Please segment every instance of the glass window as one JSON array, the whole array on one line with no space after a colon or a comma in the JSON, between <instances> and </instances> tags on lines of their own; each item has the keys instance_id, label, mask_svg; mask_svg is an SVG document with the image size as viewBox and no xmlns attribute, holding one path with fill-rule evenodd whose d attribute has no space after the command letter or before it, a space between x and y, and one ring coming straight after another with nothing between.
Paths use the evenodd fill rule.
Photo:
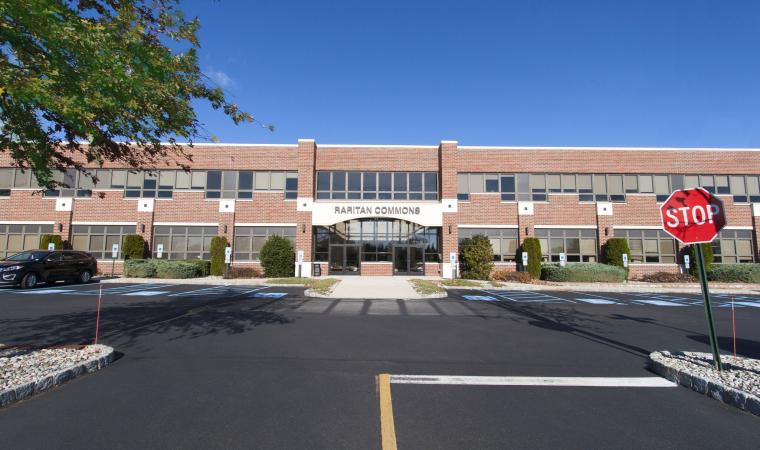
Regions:
<instances>
[{"instance_id":1,"label":"glass window","mask_svg":"<svg viewBox=\"0 0 760 450\"><path fill-rule=\"evenodd\" d=\"M209 248L211 238L217 235L217 227L191 226L155 226L153 236L153 257L156 258L156 249L158 244L164 244L164 249L163 258L176 260L187 259L202 259L206 260L210 259Z\"/></svg>"},{"instance_id":2,"label":"glass window","mask_svg":"<svg viewBox=\"0 0 760 450\"><path fill-rule=\"evenodd\" d=\"M233 256L235 260L244 261L258 261L261 248L269 237L275 235L284 237L288 239L295 245L295 241L296 227L274 227L258 226L256 227L235 227L233 242Z\"/></svg>"},{"instance_id":3,"label":"glass window","mask_svg":"<svg viewBox=\"0 0 760 450\"><path fill-rule=\"evenodd\" d=\"M363 175L363 190L369 192L373 192L377 190L377 174L374 172L364 172Z\"/></svg>"},{"instance_id":4,"label":"glass window","mask_svg":"<svg viewBox=\"0 0 760 450\"><path fill-rule=\"evenodd\" d=\"M576 182L574 174L562 174L561 177L562 192L568 193L572 193L576 192Z\"/></svg>"},{"instance_id":5,"label":"glass window","mask_svg":"<svg viewBox=\"0 0 760 450\"><path fill-rule=\"evenodd\" d=\"M711 244L714 256L714 262L720 264L745 263L755 263L755 257L753 247L752 230L724 230L719 233L717 237Z\"/></svg>"},{"instance_id":6,"label":"glass window","mask_svg":"<svg viewBox=\"0 0 760 450\"><path fill-rule=\"evenodd\" d=\"M684 188L688 189L691 188L695 188L700 186L699 181L699 176L697 175L685 175L684 178Z\"/></svg>"},{"instance_id":7,"label":"glass window","mask_svg":"<svg viewBox=\"0 0 760 450\"><path fill-rule=\"evenodd\" d=\"M78 225L72 227L72 246L74 250L84 251L90 253L94 257L98 259L112 259L112 244L119 244L119 251L117 259L122 259L123 237L128 234L134 234L135 230L135 225Z\"/></svg>"},{"instance_id":8,"label":"glass window","mask_svg":"<svg viewBox=\"0 0 760 450\"><path fill-rule=\"evenodd\" d=\"M640 263L676 263L677 248L675 240L662 230L638 229L615 229L615 237L622 237L627 239L631 251L630 258L631 262Z\"/></svg>"},{"instance_id":9,"label":"glass window","mask_svg":"<svg viewBox=\"0 0 760 450\"><path fill-rule=\"evenodd\" d=\"M571 228L563 229L553 229L536 229L536 237L539 237L542 249L542 260L548 262L559 262L560 253L565 253L567 262L597 262L597 245L596 230L590 229L575 229Z\"/></svg>"},{"instance_id":10,"label":"glass window","mask_svg":"<svg viewBox=\"0 0 760 450\"><path fill-rule=\"evenodd\" d=\"M469 179L468 174L464 173L458 173L457 176L457 186L458 200L468 200L470 191L469 186Z\"/></svg>"},{"instance_id":11,"label":"glass window","mask_svg":"<svg viewBox=\"0 0 760 450\"><path fill-rule=\"evenodd\" d=\"M639 193L654 193L654 186L653 179L652 175L639 175Z\"/></svg>"},{"instance_id":12,"label":"glass window","mask_svg":"<svg viewBox=\"0 0 760 450\"><path fill-rule=\"evenodd\" d=\"M499 181L499 176L496 174L485 174L485 192L495 193L496 192L500 192Z\"/></svg>"},{"instance_id":13,"label":"glass window","mask_svg":"<svg viewBox=\"0 0 760 450\"><path fill-rule=\"evenodd\" d=\"M422 192L422 173L417 172L409 173L409 192Z\"/></svg>"},{"instance_id":14,"label":"glass window","mask_svg":"<svg viewBox=\"0 0 760 450\"><path fill-rule=\"evenodd\" d=\"M562 192L561 181L561 175L557 174L548 174L547 177L547 187L549 192Z\"/></svg>"},{"instance_id":15,"label":"glass window","mask_svg":"<svg viewBox=\"0 0 760 450\"><path fill-rule=\"evenodd\" d=\"M285 172L278 171L276 172L270 172L270 185L269 190L285 190Z\"/></svg>"},{"instance_id":16,"label":"glass window","mask_svg":"<svg viewBox=\"0 0 760 450\"><path fill-rule=\"evenodd\" d=\"M470 193L480 193L485 192L484 187L484 175L477 173L469 173L469 185Z\"/></svg>"}]
</instances>

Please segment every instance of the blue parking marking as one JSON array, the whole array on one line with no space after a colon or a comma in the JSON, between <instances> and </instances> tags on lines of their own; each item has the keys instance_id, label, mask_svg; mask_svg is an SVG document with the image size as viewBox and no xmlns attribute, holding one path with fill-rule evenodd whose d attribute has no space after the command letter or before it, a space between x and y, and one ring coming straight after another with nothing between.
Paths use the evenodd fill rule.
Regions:
<instances>
[{"instance_id":1,"label":"blue parking marking","mask_svg":"<svg viewBox=\"0 0 760 450\"><path fill-rule=\"evenodd\" d=\"M752 307L756 307L760 308L760 302L747 302L741 301L743 302L736 302L733 304L740 306ZM726 306L729 307L732 305L729 303L725 305L722 306Z\"/></svg>"},{"instance_id":2,"label":"blue parking marking","mask_svg":"<svg viewBox=\"0 0 760 450\"><path fill-rule=\"evenodd\" d=\"M153 296L167 294L171 291L135 291L137 292L132 292L123 294L123 295L128 296Z\"/></svg>"},{"instance_id":3,"label":"blue parking marking","mask_svg":"<svg viewBox=\"0 0 760 450\"><path fill-rule=\"evenodd\" d=\"M288 293L276 292L258 292L253 295L253 297L258 298L272 298L277 299L285 297Z\"/></svg>"},{"instance_id":4,"label":"blue parking marking","mask_svg":"<svg viewBox=\"0 0 760 450\"><path fill-rule=\"evenodd\" d=\"M145 284L139 284L123 286L119 286L110 288L99 289L97 288L84 291L75 291L64 293L67 295L87 295L96 296L101 294L106 295L123 295L134 292L143 291L147 291L174 286L172 284L160 283L147 283Z\"/></svg>"},{"instance_id":5,"label":"blue parking marking","mask_svg":"<svg viewBox=\"0 0 760 450\"><path fill-rule=\"evenodd\" d=\"M28 290L22 290L17 293L24 294L59 294L73 292L77 292L72 289L32 289Z\"/></svg>"},{"instance_id":6,"label":"blue parking marking","mask_svg":"<svg viewBox=\"0 0 760 450\"><path fill-rule=\"evenodd\" d=\"M484 292L492 296L498 297L499 299L506 300L511 302L520 303L575 303L572 301L540 292L534 291L519 291L497 290L484 290Z\"/></svg>"},{"instance_id":7,"label":"blue parking marking","mask_svg":"<svg viewBox=\"0 0 760 450\"><path fill-rule=\"evenodd\" d=\"M575 298L575 300L580 301L585 303L596 304L619 304L619 303L601 298Z\"/></svg>"},{"instance_id":8,"label":"blue parking marking","mask_svg":"<svg viewBox=\"0 0 760 450\"><path fill-rule=\"evenodd\" d=\"M686 305L681 303L677 303L661 300L636 300L637 303L643 303L652 305L663 306L681 306L681 307L689 305Z\"/></svg>"},{"instance_id":9,"label":"blue parking marking","mask_svg":"<svg viewBox=\"0 0 760 450\"><path fill-rule=\"evenodd\" d=\"M475 301L499 301L494 297L490 296L476 295L463 295L463 296L466 300Z\"/></svg>"},{"instance_id":10,"label":"blue parking marking","mask_svg":"<svg viewBox=\"0 0 760 450\"><path fill-rule=\"evenodd\" d=\"M169 297L196 297L219 296L235 297L252 293L258 291L267 289L271 286L212 286L183 292L178 292L170 294Z\"/></svg>"}]
</instances>

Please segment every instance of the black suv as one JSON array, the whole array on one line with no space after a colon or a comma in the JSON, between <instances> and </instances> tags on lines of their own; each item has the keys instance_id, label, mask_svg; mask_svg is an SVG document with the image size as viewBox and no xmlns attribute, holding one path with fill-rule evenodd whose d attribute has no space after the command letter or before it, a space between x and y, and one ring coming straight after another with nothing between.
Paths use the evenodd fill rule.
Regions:
<instances>
[{"instance_id":1,"label":"black suv","mask_svg":"<svg viewBox=\"0 0 760 450\"><path fill-rule=\"evenodd\" d=\"M53 283L60 280L87 283L91 281L93 275L97 273L97 260L88 253L80 251L67 251L31 250L15 254L0 261L0 283L13 284L19 285L23 288L32 288L39 282Z\"/></svg>"}]
</instances>

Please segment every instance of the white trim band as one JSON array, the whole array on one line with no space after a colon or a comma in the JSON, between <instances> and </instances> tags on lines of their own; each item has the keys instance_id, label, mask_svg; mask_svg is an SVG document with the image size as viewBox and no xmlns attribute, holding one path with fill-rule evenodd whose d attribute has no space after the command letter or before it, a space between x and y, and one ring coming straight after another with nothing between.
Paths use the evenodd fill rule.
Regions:
<instances>
[{"instance_id":1,"label":"white trim band","mask_svg":"<svg viewBox=\"0 0 760 450\"><path fill-rule=\"evenodd\" d=\"M535 225L534 228L551 229L598 229L597 225Z\"/></svg>"},{"instance_id":2,"label":"white trim band","mask_svg":"<svg viewBox=\"0 0 760 450\"><path fill-rule=\"evenodd\" d=\"M467 224L463 225L461 224L456 226L459 228L481 228L500 229L502 228L515 229L519 228L519 225L492 225L494 224L486 225L481 225L477 224L473 225L471 224Z\"/></svg>"},{"instance_id":3,"label":"white trim band","mask_svg":"<svg viewBox=\"0 0 760 450\"><path fill-rule=\"evenodd\" d=\"M233 226L270 226L291 227L297 227L298 223L247 223L237 222L233 224L235 225Z\"/></svg>"},{"instance_id":4,"label":"white trim band","mask_svg":"<svg viewBox=\"0 0 760 450\"><path fill-rule=\"evenodd\" d=\"M73 225L109 225L116 226L137 225L137 222L103 222L81 221L74 221L70 223Z\"/></svg>"},{"instance_id":5,"label":"white trim band","mask_svg":"<svg viewBox=\"0 0 760 450\"><path fill-rule=\"evenodd\" d=\"M0 224L6 225L17 225L15 224L21 225L30 224L35 225L33 224L40 225L46 225L50 224L54 225L56 223L53 221L0 221Z\"/></svg>"},{"instance_id":6,"label":"white trim band","mask_svg":"<svg viewBox=\"0 0 760 450\"><path fill-rule=\"evenodd\" d=\"M218 226L218 223L202 223L182 222L154 222L153 225L156 226Z\"/></svg>"},{"instance_id":7,"label":"white trim band","mask_svg":"<svg viewBox=\"0 0 760 450\"><path fill-rule=\"evenodd\" d=\"M511 376L507 377L491 376L458 376L436 375L390 375L390 384L417 384L450 385L502 386L543 386L566 387L677 387L678 385L664 378L658 377L529 377Z\"/></svg>"}]
</instances>

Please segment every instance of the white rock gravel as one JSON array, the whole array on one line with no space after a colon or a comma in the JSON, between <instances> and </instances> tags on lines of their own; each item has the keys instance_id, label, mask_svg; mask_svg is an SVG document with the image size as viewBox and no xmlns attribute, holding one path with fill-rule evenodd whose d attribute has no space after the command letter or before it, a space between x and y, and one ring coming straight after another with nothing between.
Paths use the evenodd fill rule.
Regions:
<instances>
[{"instance_id":1,"label":"white rock gravel","mask_svg":"<svg viewBox=\"0 0 760 450\"><path fill-rule=\"evenodd\" d=\"M102 345L88 345L39 349L29 349L14 347L0 347L0 406L14 402L62 383L84 373L95 371L109 363L113 358L113 348Z\"/></svg>"},{"instance_id":2,"label":"white rock gravel","mask_svg":"<svg viewBox=\"0 0 760 450\"><path fill-rule=\"evenodd\" d=\"M723 370L719 372L713 365L713 358L711 353L694 352L679 352L659 351L650 354L650 365L653 370L666 378L704 394L760 416L760 360L750 358L721 355Z\"/></svg>"}]
</instances>

